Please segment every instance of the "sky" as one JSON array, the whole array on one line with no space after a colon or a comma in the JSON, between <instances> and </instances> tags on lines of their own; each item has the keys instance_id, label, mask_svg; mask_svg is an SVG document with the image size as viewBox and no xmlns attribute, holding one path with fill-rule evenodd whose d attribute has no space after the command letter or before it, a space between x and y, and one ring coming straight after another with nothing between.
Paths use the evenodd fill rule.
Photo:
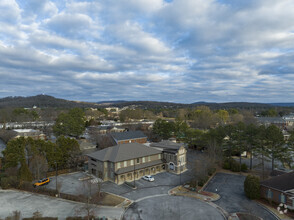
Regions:
<instances>
[{"instance_id":1,"label":"sky","mask_svg":"<svg viewBox=\"0 0 294 220\"><path fill-rule=\"evenodd\" d=\"M191 103L199 101L216 102L294 102L294 0L145 0L101 0L97 1L63 0L0 0L0 97L15 96L33 96L39 94L45 94L64 99L96 102L104 100L146 100Z\"/></svg>"}]
</instances>

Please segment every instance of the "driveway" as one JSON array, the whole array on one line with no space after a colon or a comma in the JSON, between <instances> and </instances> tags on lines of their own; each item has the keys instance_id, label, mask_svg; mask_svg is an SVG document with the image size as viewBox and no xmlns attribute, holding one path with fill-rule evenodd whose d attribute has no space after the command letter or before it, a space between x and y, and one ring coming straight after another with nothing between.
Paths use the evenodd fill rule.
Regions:
<instances>
[{"instance_id":1,"label":"driveway","mask_svg":"<svg viewBox=\"0 0 294 220\"><path fill-rule=\"evenodd\" d=\"M22 218L27 217L32 217L34 212L39 211L43 217L57 217L62 220L69 216L85 216L86 214L85 205L76 202L54 198L52 197L36 194L27 192L12 190L0 190L0 217L4 218L12 214L16 210L21 212ZM122 215L124 210L122 208L106 207L101 207L93 206L93 212L100 217L106 216L113 219L119 219Z\"/></svg>"},{"instance_id":2,"label":"driveway","mask_svg":"<svg viewBox=\"0 0 294 220\"><path fill-rule=\"evenodd\" d=\"M196 199L187 197L177 196L161 195L163 196L150 197L141 200L132 204L124 214L124 219L127 220L135 219L150 220L148 219L157 220L162 220L166 219L171 220L195 220L199 219L204 220L223 220L224 218L220 212L216 209L208 204Z\"/></svg>"},{"instance_id":3,"label":"driveway","mask_svg":"<svg viewBox=\"0 0 294 220\"><path fill-rule=\"evenodd\" d=\"M267 220L276 220L275 216L274 216L264 208L256 203L255 201L250 200L245 196L244 189L244 184L245 176L230 174L221 173L217 173L212 179L206 187L204 191L216 192L222 197L214 203L216 204L224 209L229 213L242 212L246 212L260 217Z\"/></svg>"}]
</instances>

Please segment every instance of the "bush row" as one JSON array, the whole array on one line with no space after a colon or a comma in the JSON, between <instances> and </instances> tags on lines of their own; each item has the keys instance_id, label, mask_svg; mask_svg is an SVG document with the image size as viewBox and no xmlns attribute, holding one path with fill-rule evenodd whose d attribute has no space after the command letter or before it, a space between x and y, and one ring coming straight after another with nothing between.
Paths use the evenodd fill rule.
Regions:
<instances>
[{"instance_id":1,"label":"bush row","mask_svg":"<svg viewBox=\"0 0 294 220\"><path fill-rule=\"evenodd\" d=\"M223 163L223 169L227 169L232 171L234 172L238 172L242 171L243 172L247 172L248 168L246 164L242 163L240 167L240 165L237 161L232 158L226 158Z\"/></svg>"}]
</instances>

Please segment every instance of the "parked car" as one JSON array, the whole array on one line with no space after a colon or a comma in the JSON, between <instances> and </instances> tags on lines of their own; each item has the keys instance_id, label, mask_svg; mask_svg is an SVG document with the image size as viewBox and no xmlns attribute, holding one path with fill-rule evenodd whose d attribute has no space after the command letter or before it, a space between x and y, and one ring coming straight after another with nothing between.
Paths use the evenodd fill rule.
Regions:
<instances>
[{"instance_id":1,"label":"parked car","mask_svg":"<svg viewBox=\"0 0 294 220\"><path fill-rule=\"evenodd\" d=\"M143 179L147 181L152 182L154 181L154 177L153 177L150 175L146 175L142 177Z\"/></svg>"},{"instance_id":2,"label":"parked car","mask_svg":"<svg viewBox=\"0 0 294 220\"><path fill-rule=\"evenodd\" d=\"M34 185L34 187L39 186L47 185L50 181L50 179L49 178L45 178L40 180L38 182L34 183L33 187Z\"/></svg>"}]
</instances>

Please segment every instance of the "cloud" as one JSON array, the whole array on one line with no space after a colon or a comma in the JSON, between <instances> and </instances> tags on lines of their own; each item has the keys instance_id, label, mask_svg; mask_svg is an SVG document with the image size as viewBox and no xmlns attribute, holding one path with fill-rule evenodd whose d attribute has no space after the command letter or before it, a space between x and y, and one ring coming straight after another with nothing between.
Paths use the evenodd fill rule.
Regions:
<instances>
[{"instance_id":1,"label":"cloud","mask_svg":"<svg viewBox=\"0 0 294 220\"><path fill-rule=\"evenodd\" d=\"M95 101L110 99L176 101L189 103L200 100L211 101L249 101L268 102L285 101L293 101L290 97L283 94L294 94L294 89L291 83L294 79L294 68L293 64L294 52L294 2L290 0L279 1L271 0L243 0L239 1L229 0L175 0L171 1L155 0L130 0L114 1L68 0L64 1L50 0L39 1L35 0L24 1L2 0L0 4L0 65L1 87L0 96L21 95L32 95L44 93L74 100Z\"/></svg>"}]
</instances>

